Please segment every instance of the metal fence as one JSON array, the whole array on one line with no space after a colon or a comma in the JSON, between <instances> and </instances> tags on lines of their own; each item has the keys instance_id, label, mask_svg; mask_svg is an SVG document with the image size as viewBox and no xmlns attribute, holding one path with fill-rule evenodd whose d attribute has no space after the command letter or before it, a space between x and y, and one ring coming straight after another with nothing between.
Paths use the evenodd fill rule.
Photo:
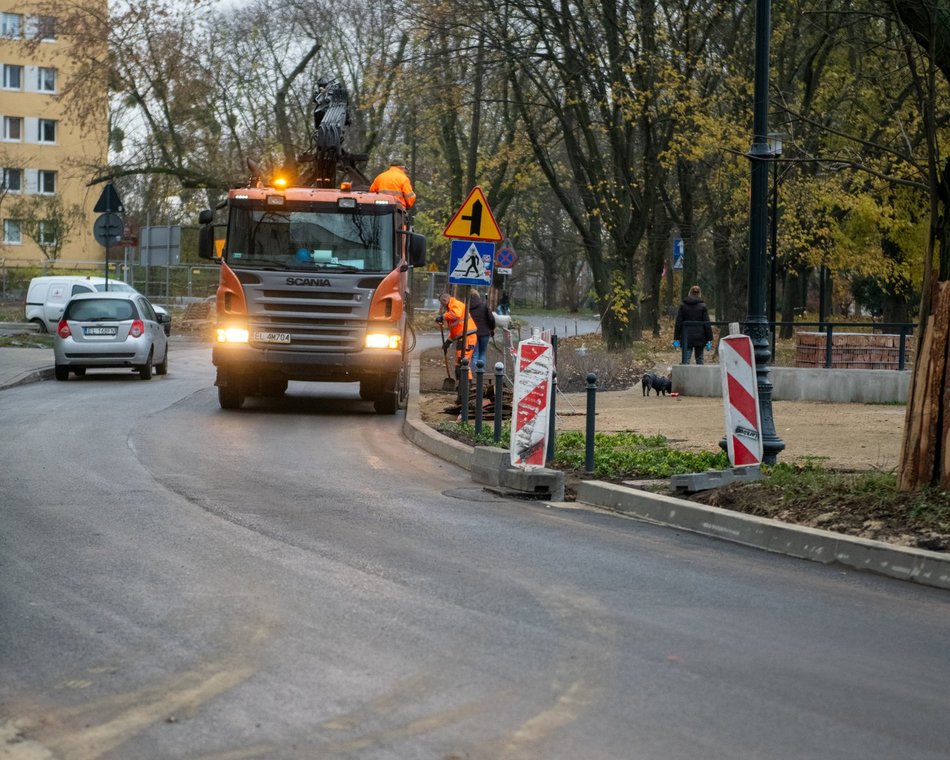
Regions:
<instances>
[{"instance_id":1,"label":"metal fence","mask_svg":"<svg viewBox=\"0 0 950 760\"><path fill-rule=\"evenodd\" d=\"M915 323L840 322L794 322L791 346L778 340L777 331L786 327L787 323L768 323L771 337L771 366L906 370L913 359ZM681 343L681 363L689 364L692 352L684 339ZM712 326L719 331L720 336L728 334L731 322L711 322ZM683 333L687 332L687 326L701 326L703 322L683 321ZM746 323L739 323L741 330L745 332Z\"/></svg>"},{"instance_id":2,"label":"metal fence","mask_svg":"<svg viewBox=\"0 0 950 760\"><path fill-rule=\"evenodd\" d=\"M163 305L183 304L213 296L217 287L219 276L219 266L212 264L198 264L148 267L122 261L109 262L108 278L120 280L134 287L156 303ZM34 277L50 275L76 275L105 276L106 270L103 262L55 262L55 264L32 262L20 265L7 261L0 264L0 299L7 301L25 300L30 280Z\"/></svg>"}]
</instances>

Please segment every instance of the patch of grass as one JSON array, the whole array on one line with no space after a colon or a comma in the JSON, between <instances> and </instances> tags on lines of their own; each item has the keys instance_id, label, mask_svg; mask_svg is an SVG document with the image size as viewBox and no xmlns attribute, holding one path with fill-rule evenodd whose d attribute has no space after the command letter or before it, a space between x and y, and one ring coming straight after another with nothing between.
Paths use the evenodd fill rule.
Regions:
<instances>
[{"instance_id":1,"label":"patch of grass","mask_svg":"<svg viewBox=\"0 0 950 760\"><path fill-rule=\"evenodd\" d=\"M671 448L664 436L645 436L627 431L618 433L595 433L594 441L593 474L598 477L612 480L638 478L667 478L677 474L705 471L709 469L723 469L729 466L725 451L694 453ZM571 431L558 434L552 467L559 469L584 472L586 463L586 437L583 433Z\"/></svg>"},{"instance_id":2,"label":"patch of grass","mask_svg":"<svg viewBox=\"0 0 950 760\"><path fill-rule=\"evenodd\" d=\"M909 514L910 518L921 525L934 530L946 533L950 532L950 493L933 488L927 488L918 493L915 502L911 507Z\"/></svg>"},{"instance_id":3,"label":"patch of grass","mask_svg":"<svg viewBox=\"0 0 950 760\"><path fill-rule=\"evenodd\" d=\"M443 421L436 424L436 429L441 433L449 437L472 446L492 446L506 449L510 447L510 422L503 423L500 441L494 442L494 421L484 422L481 431L476 437L474 423L448 422Z\"/></svg>"},{"instance_id":4,"label":"patch of grass","mask_svg":"<svg viewBox=\"0 0 950 760\"><path fill-rule=\"evenodd\" d=\"M726 454L722 451L697 453L680 451L669 446L664 436L645 436L630 432L614 433L595 433L594 448L594 476L605 479L664 478L677 474L727 468L729 464ZM558 433L555 443L555 455L549 467L579 474L585 474L586 456L586 435L575 430ZM495 443L492 423L487 423L476 438L473 423L442 422L436 428L444 434L469 445L495 446L508 449L510 445L510 423L504 423L500 442Z\"/></svg>"},{"instance_id":5,"label":"patch of grass","mask_svg":"<svg viewBox=\"0 0 950 760\"><path fill-rule=\"evenodd\" d=\"M16 322L24 320L24 307L23 303L0 302L0 321L5 322Z\"/></svg>"},{"instance_id":6,"label":"patch of grass","mask_svg":"<svg viewBox=\"0 0 950 760\"><path fill-rule=\"evenodd\" d=\"M6 336L0 336L0 347L31 348L53 348L53 336L45 334L31 333L22 333L22 334Z\"/></svg>"}]
</instances>

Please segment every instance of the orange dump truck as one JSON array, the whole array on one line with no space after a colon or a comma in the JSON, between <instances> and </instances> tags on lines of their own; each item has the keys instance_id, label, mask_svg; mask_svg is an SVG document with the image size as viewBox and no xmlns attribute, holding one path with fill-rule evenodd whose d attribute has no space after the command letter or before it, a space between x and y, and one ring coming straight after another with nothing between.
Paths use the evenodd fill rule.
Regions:
<instances>
[{"instance_id":1,"label":"orange dump truck","mask_svg":"<svg viewBox=\"0 0 950 760\"><path fill-rule=\"evenodd\" d=\"M221 270L216 299L216 339L213 354L220 407L235 410L251 395L278 396L286 392L288 381L358 382L361 398L372 400L377 413L392 414L404 405L408 389L408 353L411 347L411 268L425 263L425 237L411 231L407 209L391 196L353 189L349 181L330 187L341 164L351 167L353 158L342 151L342 128L349 120L339 107L342 88L328 90L321 82L312 151L298 157L298 164L311 167L290 187L277 177L254 176L245 188L232 189L216 212L206 208L200 215L199 255L219 262Z\"/></svg>"}]
</instances>

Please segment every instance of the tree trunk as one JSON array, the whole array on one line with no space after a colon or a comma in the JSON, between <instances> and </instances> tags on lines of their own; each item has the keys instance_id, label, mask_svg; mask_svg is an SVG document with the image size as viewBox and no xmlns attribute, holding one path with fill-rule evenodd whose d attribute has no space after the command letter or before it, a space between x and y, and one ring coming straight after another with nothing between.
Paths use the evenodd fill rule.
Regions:
<instances>
[{"instance_id":1,"label":"tree trunk","mask_svg":"<svg viewBox=\"0 0 950 760\"><path fill-rule=\"evenodd\" d=\"M950 416L946 412L950 402L950 390L947 385L950 362L950 282L936 282L932 290L930 315L922 320L904 427L899 474L899 488L903 491L912 491L928 485L937 485L944 490L950 488Z\"/></svg>"},{"instance_id":2,"label":"tree trunk","mask_svg":"<svg viewBox=\"0 0 950 760\"><path fill-rule=\"evenodd\" d=\"M745 317L747 308L747 278L740 276L742 267L738 266L732 248L733 231L730 224L715 224L713 232L713 253L715 273L715 311L716 321L740 321Z\"/></svg>"},{"instance_id":3,"label":"tree trunk","mask_svg":"<svg viewBox=\"0 0 950 760\"><path fill-rule=\"evenodd\" d=\"M654 337L658 337L660 333L661 295L662 276L667 252L670 248L671 221L663 203L658 200L653 204L653 217L648 229L644 284L645 298L641 300L641 317L643 325L651 328Z\"/></svg>"}]
</instances>

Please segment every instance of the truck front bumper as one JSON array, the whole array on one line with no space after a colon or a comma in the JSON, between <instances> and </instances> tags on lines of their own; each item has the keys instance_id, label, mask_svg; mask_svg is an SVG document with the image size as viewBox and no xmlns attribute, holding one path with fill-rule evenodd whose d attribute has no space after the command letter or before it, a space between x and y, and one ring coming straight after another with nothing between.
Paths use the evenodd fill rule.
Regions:
<instances>
[{"instance_id":1,"label":"truck front bumper","mask_svg":"<svg viewBox=\"0 0 950 760\"><path fill-rule=\"evenodd\" d=\"M304 352L273 348L265 348L244 344L214 345L212 356L213 364L220 370L240 376L281 375L290 380L334 382L349 382L371 377L380 377L398 374L402 363L402 352L385 349L367 349L353 353L331 352Z\"/></svg>"}]
</instances>

